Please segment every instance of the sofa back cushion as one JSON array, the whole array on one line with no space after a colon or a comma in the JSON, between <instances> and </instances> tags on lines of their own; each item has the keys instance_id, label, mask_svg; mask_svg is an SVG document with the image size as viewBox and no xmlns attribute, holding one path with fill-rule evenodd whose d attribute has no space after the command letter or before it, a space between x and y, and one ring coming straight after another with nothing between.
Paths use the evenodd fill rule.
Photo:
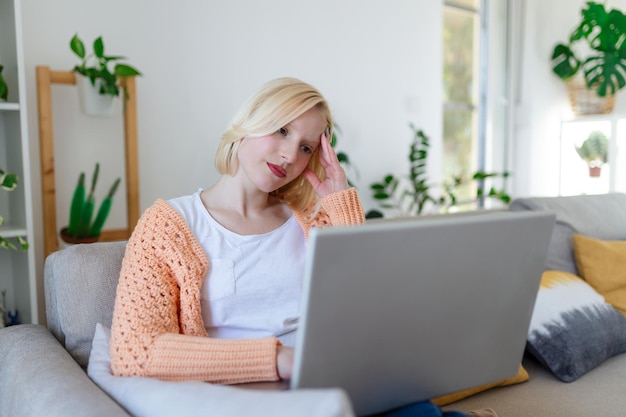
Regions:
<instances>
[{"instance_id":1,"label":"sofa back cushion","mask_svg":"<svg viewBox=\"0 0 626 417\"><path fill-rule=\"evenodd\" d=\"M556 213L556 222L548 251L546 263L546 270L560 270L580 275L576 265L573 242L573 235L577 233L598 239L609 240L626 240L626 194L620 193L608 193L610 194L554 197L518 198L511 202L509 209L513 211L536 210L548 210Z\"/></svg>"},{"instance_id":2,"label":"sofa back cushion","mask_svg":"<svg viewBox=\"0 0 626 417\"><path fill-rule=\"evenodd\" d=\"M44 281L47 322L48 328L80 365L86 369L96 326L98 322L110 327L111 323L116 290L126 245L125 241L119 242L104 242L75 245L52 254L45 260Z\"/></svg>"}]
</instances>

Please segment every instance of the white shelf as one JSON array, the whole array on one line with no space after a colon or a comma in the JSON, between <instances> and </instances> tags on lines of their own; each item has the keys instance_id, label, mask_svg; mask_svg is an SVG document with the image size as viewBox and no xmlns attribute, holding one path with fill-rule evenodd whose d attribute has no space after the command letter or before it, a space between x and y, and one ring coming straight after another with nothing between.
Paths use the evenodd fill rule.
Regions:
<instances>
[{"instance_id":1,"label":"white shelf","mask_svg":"<svg viewBox=\"0 0 626 417\"><path fill-rule=\"evenodd\" d=\"M17 175L19 179L18 188L9 192L0 189L0 213L4 218L5 223L0 227L0 235L17 243L14 239L22 238L30 243L34 242L31 177L24 65L23 55L21 14L20 10L21 0L0 0L0 62L4 67L3 76L9 88L8 102L0 101L0 169ZM37 279L34 249L32 244L28 250L8 250L0 249L0 290L6 290L6 308L10 311L19 311L20 323L43 323L45 307L38 304L43 301L38 283L43 281Z\"/></svg>"},{"instance_id":2,"label":"white shelf","mask_svg":"<svg viewBox=\"0 0 626 417\"><path fill-rule=\"evenodd\" d=\"M27 229L23 227L16 226L4 224L0 228L0 235L5 238L12 238L19 237L26 238L28 235Z\"/></svg>"},{"instance_id":3,"label":"white shelf","mask_svg":"<svg viewBox=\"0 0 626 417\"><path fill-rule=\"evenodd\" d=\"M20 110L20 106L19 103L4 102L0 102L0 111L18 111Z\"/></svg>"}]
</instances>

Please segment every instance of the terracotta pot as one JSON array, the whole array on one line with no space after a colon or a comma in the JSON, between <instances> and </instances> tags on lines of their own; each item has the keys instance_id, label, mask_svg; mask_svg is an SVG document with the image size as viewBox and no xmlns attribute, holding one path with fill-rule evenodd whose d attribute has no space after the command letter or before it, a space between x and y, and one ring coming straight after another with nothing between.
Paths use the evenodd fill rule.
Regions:
<instances>
[{"instance_id":1,"label":"terracotta pot","mask_svg":"<svg viewBox=\"0 0 626 417\"><path fill-rule=\"evenodd\" d=\"M66 243L70 244L93 243L97 242L99 240L99 236L91 237L74 237L69 235L67 227L64 227L60 232L60 236L62 240Z\"/></svg>"},{"instance_id":2,"label":"terracotta pot","mask_svg":"<svg viewBox=\"0 0 626 417\"><path fill-rule=\"evenodd\" d=\"M592 177L599 177L601 174L601 166L590 166L589 169L589 176Z\"/></svg>"}]
</instances>

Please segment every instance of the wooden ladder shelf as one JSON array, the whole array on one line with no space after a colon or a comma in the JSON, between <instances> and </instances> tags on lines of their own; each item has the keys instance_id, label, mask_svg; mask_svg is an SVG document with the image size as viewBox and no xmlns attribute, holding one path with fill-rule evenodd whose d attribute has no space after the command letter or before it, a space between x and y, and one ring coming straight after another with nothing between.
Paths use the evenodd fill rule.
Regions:
<instances>
[{"instance_id":1,"label":"wooden ladder shelf","mask_svg":"<svg viewBox=\"0 0 626 417\"><path fill-rule=\"evenodd\" d=\"M44 258L58 249L58 236L59 232L56 222L56 196L54 154L54 144L51 87L52 84L76 85L76 74L71 71L54 71L46 66L36 66L38 105L42 197L44 240ZM124 240L129 238L139 218L139 185L138 162L137 127L137 109L135 77L123 77L120 84L126 91L128 96L124 104L124 137L127 203L127 229L104 230L101 234L99 241L109 241Z\"/></svg>"}]
</instances>

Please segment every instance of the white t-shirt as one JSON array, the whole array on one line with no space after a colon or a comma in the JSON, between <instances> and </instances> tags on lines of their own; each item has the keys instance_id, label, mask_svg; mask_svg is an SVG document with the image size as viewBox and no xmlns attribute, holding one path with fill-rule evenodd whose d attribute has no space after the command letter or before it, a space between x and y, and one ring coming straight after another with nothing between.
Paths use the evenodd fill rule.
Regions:
<instances>
[{"instance_id":1,"label":"white t-shirt","mask_svg":"<svg viewBox=\"0 0 626 417\"><path fill-rule=\"evenodd\" d=\"M295 341L295 330L298 318L306 249L306 240L298 221L292 216L281 226L267 233L255 235L239 235L221 226L208 212L202 203L200 196L202 189L191 195L176 198L168 201L184 218L208 256L209 265L201 291L201 308L205 326L210 336L218 338L242 338L279 336L284 345L293 346Z\"/></svg>"}]
</instances>

